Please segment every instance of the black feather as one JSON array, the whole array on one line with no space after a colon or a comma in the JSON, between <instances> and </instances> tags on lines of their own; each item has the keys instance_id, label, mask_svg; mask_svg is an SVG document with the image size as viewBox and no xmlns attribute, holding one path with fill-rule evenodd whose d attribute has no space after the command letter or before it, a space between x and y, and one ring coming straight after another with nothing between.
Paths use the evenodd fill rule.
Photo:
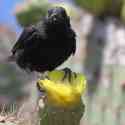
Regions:
<instances>
[{"instance_id":1,"label":"black feather","mask_svg":"<svg viewBox=\"0 0 125 125\"><path fill-rule=\"evenodd\" d=\"M66 13L65 9L61 7L56 7L49 10L47 16L41 21L35 25L30 26L25 28L17 41L12 49L12 58L13 56L15 60L19 67L21 67L23 69L29 69L32 71L44 72L44 71L48 70L52 70L56 68L56 67L60 65L66 60L67 60L70 55L75 53L76 47L76 41L75 37L76 37L75 33L71 27L70 22L70 20Z\"/></svg>"}]
</instances>

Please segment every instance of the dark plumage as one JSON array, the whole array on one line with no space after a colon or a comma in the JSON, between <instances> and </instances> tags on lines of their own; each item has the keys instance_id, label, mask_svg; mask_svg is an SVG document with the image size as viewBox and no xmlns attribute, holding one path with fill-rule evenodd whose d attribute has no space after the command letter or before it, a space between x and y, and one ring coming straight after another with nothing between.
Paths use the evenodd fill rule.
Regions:
<instances>
[{"instance_id":1,"label":"dark plumage","mask_svg":"<svg viewBox=\"0 0 125 125\"><path fill-rule=\"evenodd\" d=\"M56 7L49 10L47 16L41 21L35 25L30 26L25 28L24 29L22 33L12 49L12 55L11 57L15 60L19 67L21 67L23 69L29 69L32 71L44 72L44 71L48 70L52 70L54 69L65 61L70 55L75 53L76 48L76 44L75 33L72 29L70 24L70 20L69 16L67 16L65 9L61 7Z\"/></svg>"}]
</instances>

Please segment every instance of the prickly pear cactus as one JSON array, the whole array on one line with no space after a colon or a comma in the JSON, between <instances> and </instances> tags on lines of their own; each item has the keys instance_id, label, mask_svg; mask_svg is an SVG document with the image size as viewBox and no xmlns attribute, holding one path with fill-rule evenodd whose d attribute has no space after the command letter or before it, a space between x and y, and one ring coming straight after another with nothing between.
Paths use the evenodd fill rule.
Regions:
<instances>
[{"instance_id":1,"label":"prickly pear cactus","mask_svg":"<svg viewBox=\"0 0 125 125\"><path fill-rule=\"evenodd\" d=\"M16 16L18 23L22 26L27 26L31 24L33 24L39 21L46 13L49 7L49 5L47 1L46 0L42 0L42 2L38 1L31 1L30 3L26 2L25 3L20 5L21 7L22 5L22 9L20 11L16 11Z\"/></svg>"},{"instance_id":2,"label":"prickly pear cactus","mask_svg":"<svg viewBox=\"0 0 125 125\"><path fill-rule=\"evenodd\" d=\"M82 7L97 15L101 15L99 14L104 13L111 4L112 0L75 0L76 4L77 4Z\"/></svg>"},{"instance_id":3,"label":"prickly pear cactus","mask_svg":"<svg viewBox=\"0 0 125 125\"><path fill-rule=\"evenodd\" d=\"M45 104L45 105L44 109L41 109L40 112L40 125L53 125L51 124L56 125L79 125L80 121L80 120L82 117L84 113L85 107L82 101L81 102L78 107L77 107L70 109L66 109L54 107L48 104Z\"/></svg>"},{"instance_id":4,"label":"prickly pear cactus","mask_svg":"<svg viewBox=\"0 0 125 125\"><path fill-rule=\"evenodd\" d=\"M121 12L121 18L124 23L125 21L125 0L123 0L123 2Z\"/></svg>"}]
</instances>

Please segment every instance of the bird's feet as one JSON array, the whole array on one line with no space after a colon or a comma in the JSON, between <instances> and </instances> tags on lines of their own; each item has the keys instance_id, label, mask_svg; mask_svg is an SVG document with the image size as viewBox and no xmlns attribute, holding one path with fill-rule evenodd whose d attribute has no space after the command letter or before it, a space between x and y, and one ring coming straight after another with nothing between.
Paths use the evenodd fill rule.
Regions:
<instances>
[{"instance_id":1,"label":"bird's feet","mask_svg":"<svg viewBox=\"0 0 125 125\"><path fill-rule=\"evenodd\" d=\"M63 81L68 77L69 82L71 82L72 76L73 75L76 77L77 76L75 72L74 74L71 70L72 69L70 69L66 67L66 68L63 69L64 73L64 77L62 79Z\"/></svg>"}]
</instances>

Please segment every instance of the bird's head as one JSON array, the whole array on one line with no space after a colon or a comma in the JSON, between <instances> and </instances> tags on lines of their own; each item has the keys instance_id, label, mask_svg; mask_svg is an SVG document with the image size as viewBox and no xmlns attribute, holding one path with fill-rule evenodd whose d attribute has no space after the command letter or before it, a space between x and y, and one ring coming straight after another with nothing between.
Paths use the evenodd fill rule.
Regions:
<instances>
[{"instance_id":1,"label":"bird's head","mask_svg":"<svg viewBox=\"0 0 125 125\"><path fill-rule=\"evenodd\" d=\"M55 7L53 8L48 10L48 15L47 13L46 19L49 21L46 21L50 24L57 25L64 24L68 26L70 26L70 21L69 17L66 12L64 8L62 7Z\"/></svg>"}]
</instances>

